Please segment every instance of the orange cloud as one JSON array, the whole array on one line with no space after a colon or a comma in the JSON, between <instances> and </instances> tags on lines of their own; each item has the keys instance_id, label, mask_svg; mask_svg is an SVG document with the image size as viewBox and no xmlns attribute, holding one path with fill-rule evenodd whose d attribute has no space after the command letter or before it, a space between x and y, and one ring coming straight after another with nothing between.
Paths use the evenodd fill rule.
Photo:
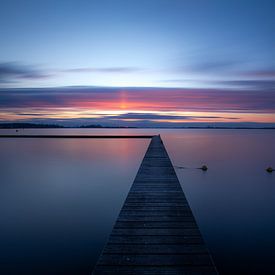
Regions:
<instances>
[{"instance_id":1,"label":"orange cloud","mask_svg":"<svg viewBox=\"0 0 275 275\"><path fill-rule=\"evenodd\" d=\"M78 119L85 118L101 120L139 121L146 120L162 123L205 122L244 122L256 122L275 123L275 91L247 91L209 90L203 89L199 90L181 89L135 88L66 88L58 89L32 89L29 91L25 89L0 90L0 117L2 121L8 121L38 119ZM125 117L127 113L148 114L138 117Z\"/></svg>"}]
</instances>

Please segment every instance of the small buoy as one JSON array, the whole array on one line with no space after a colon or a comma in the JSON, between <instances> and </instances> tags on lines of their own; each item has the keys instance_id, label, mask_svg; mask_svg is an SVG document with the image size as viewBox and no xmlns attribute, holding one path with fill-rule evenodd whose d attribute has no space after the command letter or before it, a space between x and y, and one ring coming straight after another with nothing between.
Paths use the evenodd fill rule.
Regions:
<instances>
[{"instance_id":1,"label":"small buoy","mask_svg":"<svg viewBox=\"0 0 275 275\"><path fill-rule=\"evenodd\" d=\"M174 166L175 168L180 169L186 169L186 167L180 166Z\"/></svg>"},{"instance_id":2,"label":"small buoy","mask_svg":"<svg viewBox=\"0 0 275 275\"><path fill-rule=\"evenodd\" d=\"M18 132L18 130L15 131Z\"/></svg>"},{"instance_id":3,"label":"small buoy","mask_svg":"<svg viewBox=\"0 0 275 275\"><path fill-rule=\"evenodd\" d=\"M178 166L174 166L175 168L180 169L199 169L203 171L207 171L208 169L209 168L205 165L201 166L203 167L188 167Z\"/></svg>"},{"instance_id":4,"label":"small buoy","mask_svg":"<svg viewBox=\"0 0 275 275\"><path fill-rule=\"evenodd\" d=\"M271 172L275 171L272 167L269 167L265 170L269 173L273 173Z\"/></svg>"}]
</instances>

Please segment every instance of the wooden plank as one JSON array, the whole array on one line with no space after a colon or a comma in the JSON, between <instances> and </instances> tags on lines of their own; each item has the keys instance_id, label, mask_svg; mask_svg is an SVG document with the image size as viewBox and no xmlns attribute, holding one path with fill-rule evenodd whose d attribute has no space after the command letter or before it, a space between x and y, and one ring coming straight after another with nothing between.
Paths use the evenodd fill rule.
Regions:
<instances>
[{"instance_id":1,"label":"wooden plank","mask_svg":"<svg viewBox=\"0 0 275 275\"><path fill-rule=\"evenodd\" d=\"M172 236L199 236L200 234L198 228L186 228L157 228L158 229L150 228L136 228L131 227L127 228L118 228L120 229L114 228L112 231L112 236L114 235L118 235L125 236L123 235L142 236L163 236L167 235Z\"/></svg>"},{"instance_id":2,"label":"wooden plank","mask_svg":"<svg viewBox=\"0 0 275 275\"><path fill-rule=\"evenodd\" d=\"M145 212L152 211L165 211L174 212L174 210L181 211L192 211L185 205L173 205L169 206L165 205L146 205L140 204L137 206L136 204L135 206L127 204L128 205L124 205L122 209L126 211L147 211Z\"/></svg>"},{"instance_id":3,"label":"wooden plank","mask_svg":"<svg viewBox=\"0 0 275 275\"><path fill-rule=\"evenodd\" d=\"M129 216L125 215L127 216L119 216L117 220L118 221L122 222L123 221L136 221L149 222L147 221L156 222L174 222L183 221L181 222L190 221L195 221L193 216L153 216Z\"/></svg>"},{"instance_id":4,"label":"wooden plank","mask_svg":"<svg viewBox=\"0 0 275 275\"><path fill-rule=\"evenodd\" d=\"M193 223L195 222L193 220L192 221L188 221L168 222L162 222L164 221L158 222L149 221L145 222L137 221L125 222L117 221L114 227L115 228L131 228L129 227L136 228L171 228L169 229L176 228L181 228L179 229L188 228L197 228L197 225Z\"/></svg>"},{"instance_id":5,"label":"wooden plank","mask_svg":"<svg viewBox=\"0 0 275 275\"><path fill-rule=\"evenodd\" d=\"M117 266L119 265L110 266L98 265L96 270L97 274L106 275L112 274L121 275L128 275L132 274L139 275L179 275L177 274L186 275L213 275L217 274L216 269L212 266L183 266L185 267L179 266L145 266L147 267L141 266Z\"/></svg>"},{"instance_id":6,"label":"wooden plank","mask_svg":"<svg viewBox=\"0 0 275 275\"><path fill-rule=\"evenodd\" d=\"M213 274L217 274L216 268L208 251L204 243L198 227L175 172L169 157L159 136L154 136L151 141L135 179L104 249L92 274Z\"/></svg>"},{"instance_id":7,"label":"wooden plank","mask_svg":"<svg viewBox=\"0 0 275 275\"><path fill-rule=\"evenodd\" d=\"M174 207L188 206L187 202L183 201L185 202L152 202L153 201L147 202L138 202L134 201L136 202L126 202L124 203L124 207L133 207L137 206L146 207Z\"/></svg>"},{"instance_id":8,"label":"wooden plank","mask_svg":"<svg viewBox=\"0 0 275 275\"><path fill-rule=\"evenodd\" d=\"M208 254L208 252L206 248L201 246L202 245L190 245L170 244L171 245L165 244L150 244L152 245L146 244L138 244L134 245L128 244L120 245L122 244L111 244L107 246L106 247L104 251L105 254L119 254L123 253L128 255L129 254L133 254L137 255L142 254L142 255L155 254L155 255L162 254L166 255L167 254Z\"/></svg>"},{"instance_id":9,"label":"wooden plank","mask_svg":"<svg viewBox=\"0 0 275 275\"><path fill-rule=\"evenodd\" d=\"M127 255L119 254L121 255L113 254L103 254L98 263L98 264L111 265L131 265L154 266L172 266L176 265L179 266L192 265L196 265L211 266L212 262L210 256L207 254L187 254L183 255L175 254L167 254L163 255L161 254L139 255L125 254Z\"/></svg>"},{"instance_id":10,"label":"wooden plank","mask_svg":"<svg viewBox=\"0 0 275 275\"><path fill-rule=\"evenodd\" d=\"M201 237L202 236L162 236L155 236L157 235L151 236L139 236L131 235L121 236L111 235L109 239L109 243L130 244L184 244L199 244L203 245L203 241Z\"/></svg>"},{"instance_id":11,"label":"wooden plank","mask_svg":"<svg viewBox=\"0 0 275 275\"><path fill-rule=\"evenodd\" d=\"M192 212L190 211L184 211L176 210L176 209L173 211L145 211L138 210L130 211L124 210L122 209L120 213L120 217L124 217L126 216L131 217L135 216L140 217L145 217L143 216L150 217L158 216L175 217L181 217L192 216Z\"/></svg>"}]
</instances>

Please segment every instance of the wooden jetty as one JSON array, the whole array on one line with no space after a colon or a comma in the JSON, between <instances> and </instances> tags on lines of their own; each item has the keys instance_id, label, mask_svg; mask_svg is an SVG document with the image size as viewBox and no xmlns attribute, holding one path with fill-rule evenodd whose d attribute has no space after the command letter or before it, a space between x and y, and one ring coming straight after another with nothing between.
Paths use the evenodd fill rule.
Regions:
<instances>
[{"instance_id":1,"label":"wooden jetty","mask_svg":"<svg viewBox=\"0 0 275 275\"><path fill-rule=\"evenodd\" d=\"M132 186L130 190L106 245L93 271L93 275L104 274L218 274L210 254L205 245L193 215L184 194L169 157L163 144L160 136L154 136L151 141Z\"/></svg>"}]
</instances>

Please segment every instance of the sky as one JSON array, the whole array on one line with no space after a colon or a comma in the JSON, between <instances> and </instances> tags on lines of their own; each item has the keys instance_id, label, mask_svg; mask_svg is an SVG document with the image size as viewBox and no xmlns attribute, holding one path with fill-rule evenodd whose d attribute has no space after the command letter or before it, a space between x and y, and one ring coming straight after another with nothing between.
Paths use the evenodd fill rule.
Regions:
<instances>
[{"instance_id":1,"label":"sky","mask_svg":"<svg viewBox=\"0 0 275 275\"><path fill-rule=\"evenodd\" d=\"M122 0L111 1L101 0L78 1L66 0L53 1L26 0L1 0L0 5L0 122L23 122L56 123L69 125L96 124L108 126L156 126L175 127L193 124L240 124L244 125L267 124L275 126L275 0Z\"/></svg>"}]
</instances>

